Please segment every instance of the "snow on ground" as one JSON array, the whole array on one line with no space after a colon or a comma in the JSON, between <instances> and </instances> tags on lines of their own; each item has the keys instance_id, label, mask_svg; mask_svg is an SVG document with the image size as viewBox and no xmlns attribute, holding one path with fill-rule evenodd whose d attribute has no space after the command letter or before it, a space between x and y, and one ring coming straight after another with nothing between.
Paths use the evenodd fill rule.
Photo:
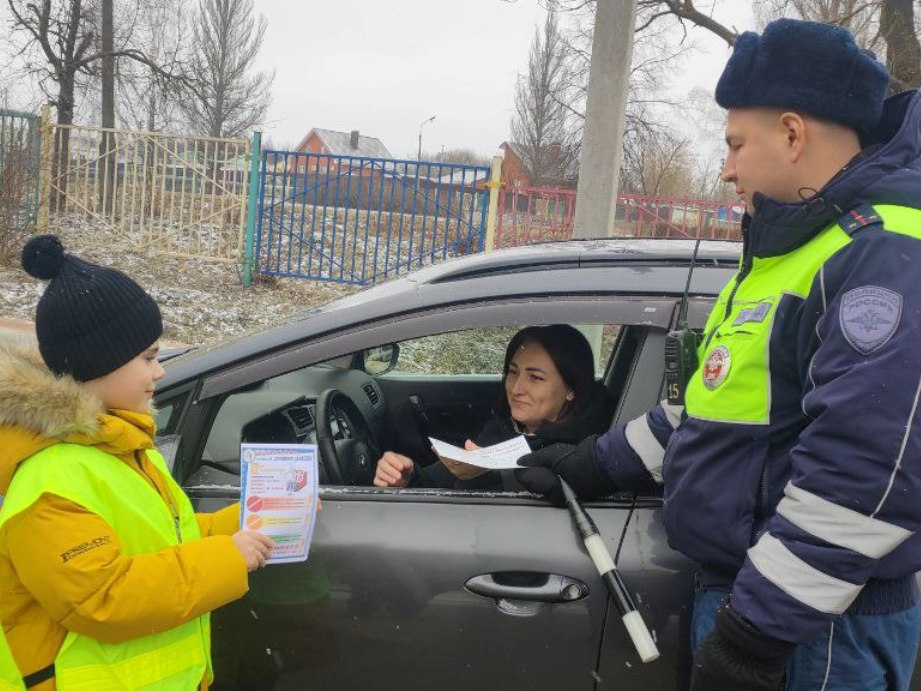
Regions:
<instances>
[{"instance_id":1,"label":"snow on ground","mask_svg":"<svg viewBox=\"0 0 921 691\"><path fill-rule=\"evenodd\" d=\"M65 223L52 221L51 226L69 252L103 265L113 266L129 274L154 296L160 305L164 320L164 340L177 343L206 344L274 324L292 312L323 303L356 290L353 286L293 279L258 280L251 288L242 286L239 266L235 263L186 258L138 249L137 237L88 227L70 217ZM44 283L27 275L17 264L13 266L0 266L0 317L31 320Z\"/></svg>"}]
</instances>

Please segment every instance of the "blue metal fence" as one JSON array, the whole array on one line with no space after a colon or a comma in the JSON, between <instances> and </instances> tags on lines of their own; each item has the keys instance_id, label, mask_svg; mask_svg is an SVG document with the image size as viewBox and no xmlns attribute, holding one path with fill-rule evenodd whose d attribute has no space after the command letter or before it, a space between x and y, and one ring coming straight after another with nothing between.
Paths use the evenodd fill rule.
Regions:
<instances>
[{"instance_id":1,"label":"blue metal fence","mask_svg":"<svg viewBox=\"0 0 921 691\"><path fill-rule=\"evenodd\" d=\"M268 150L263 152L256 241L257 269L264 274L368 285L447 258L482 251L486 226L488 168L480 166Z\"/></svg>"},{"instance_id":2,"label":"blue metal fence","mask_svg":"<svg viewBox=\"0 0 921 691\"><path fill-rule=\"evenodd\" d=\"M0 230L17 230L37 221L39 202L39 181L41 134L41 117L32 114L8 110L0 110Z\"/></svg>"}]
</instances>

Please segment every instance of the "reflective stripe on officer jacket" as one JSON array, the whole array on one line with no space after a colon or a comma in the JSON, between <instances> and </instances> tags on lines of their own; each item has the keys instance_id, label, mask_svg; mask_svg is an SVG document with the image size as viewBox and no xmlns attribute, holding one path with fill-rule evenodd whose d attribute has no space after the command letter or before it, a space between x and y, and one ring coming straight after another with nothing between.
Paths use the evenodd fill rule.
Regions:
<instances>
[{"instance_id":1,"label":"reflective stripe on officer jacket","mask_svg":"<svg viewBox=\"0 0 921 691\"><path fill-rule=\"evenodd\" d=\"M14 476L0 513L0 524L26 509L44 493L52 493L81 505L105 519L118 536L123 554L128 556L155 552L201 536L190 501L172 478L160 454L148 449L147 455L163 477L177 514L175 519L163 499L149 482L119 459L96 448L72 444L57 444L34 455L22 463ZM60 691L146 688L169 690L197 689L204 677L211 678L209 617L205 615L170 630L152 634L121 643L106 643L69 631L55 660L56 684Z\"/></svg>"}]
</instances>

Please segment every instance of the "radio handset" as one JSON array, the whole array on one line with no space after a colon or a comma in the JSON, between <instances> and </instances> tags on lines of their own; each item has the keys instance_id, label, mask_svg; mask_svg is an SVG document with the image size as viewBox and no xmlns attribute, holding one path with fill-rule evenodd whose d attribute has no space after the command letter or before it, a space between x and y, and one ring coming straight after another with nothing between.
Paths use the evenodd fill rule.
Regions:
<instances>
[{"instance_id":1,"label":"radio handset","mask_svg":"<svg viewBox=\"0 0 921 691\"><path fill-rule=\"evenodd\" d=\"M667 334L665 344L665 375L667 399L668 403L674 405L684 405L687 385L698 366L697 354L698 338L696 333L687 327L687 315L689 291L700 243L699 237L695 245L687 278L687 282L679 309L676 328Z\"/></svg>"}]
</instances>

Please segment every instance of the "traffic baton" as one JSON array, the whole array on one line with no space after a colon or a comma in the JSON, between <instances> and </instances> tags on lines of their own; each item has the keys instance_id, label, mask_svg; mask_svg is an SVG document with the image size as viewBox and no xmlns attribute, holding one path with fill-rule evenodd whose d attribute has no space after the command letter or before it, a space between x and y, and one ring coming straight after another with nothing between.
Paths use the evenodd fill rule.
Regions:
<instances>
[{"instance_id":1,"label":"traffic baton","mask_svg":"<svg viewBox=\"0 0 921 691\"><path fill-rule=\"evenodd\" d=\"M579 501L571 487L560 477L560 482L566 505L589 554L619 611L627 631L643 663L647 663L657 659L660 654L648 628L635 606L610 554L603 541L596 525Z\"/></svg>"}]
</instances>

